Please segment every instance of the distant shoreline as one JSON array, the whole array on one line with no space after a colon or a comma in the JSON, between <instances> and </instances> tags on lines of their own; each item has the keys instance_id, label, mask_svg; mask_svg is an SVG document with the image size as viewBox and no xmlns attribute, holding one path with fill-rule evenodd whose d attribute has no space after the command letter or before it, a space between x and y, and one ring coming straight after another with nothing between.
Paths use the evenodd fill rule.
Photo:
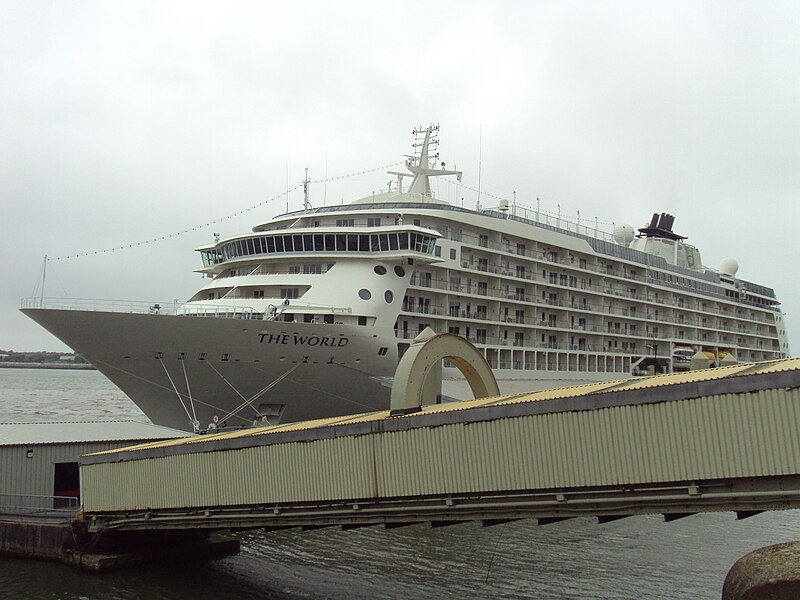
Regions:
<instances>
[{"instance_id":1,"label":"distant shoreline","mask_svg":"<svg viewBox=\"0 0 800 600\"><path fill-rule=\"evenodd\" d=\"M63 364L57 363L25 362L0 362L0 368L12 368L35 369L51 369L74 370L97 370L93 365L84 363Z\"/></svg>"}]
</instances>

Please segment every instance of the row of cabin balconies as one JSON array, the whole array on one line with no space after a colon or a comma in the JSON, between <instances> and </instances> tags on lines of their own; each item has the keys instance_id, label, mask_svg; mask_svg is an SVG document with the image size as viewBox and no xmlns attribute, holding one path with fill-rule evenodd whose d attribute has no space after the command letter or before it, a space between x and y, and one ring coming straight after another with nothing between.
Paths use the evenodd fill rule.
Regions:
<instances>
[{"instance_id":1,"label":"row of cabin balconies","mask_svg":"<svg viewBox=\"0 0 800 600\"><path fill-rule=\"evenodd\" d=\"M627 311L634 317L632 307L612 308L586 303L567 303L562 300L541 299L528 293L522 293L488 286L488 282L473 282L469 285L448 280L418 277L416 272L411 278L410 286L433 289L460 294L467 294L528 303L554 305L598 312L628 315L622 311ZM744 322L773 324L766 315L761 319L753 319L752 316L730 314L730 310L723 307L692 308L675 301L668 304L666 300L653 295L639 296L615 292L615 297L624 298L641 306L653 304L683 311L699 313L702 315L715 314ZM565 291L571 294L574 289L592 295L598 295L604 299L608 299L608 290L593 293L592 286L580 287L563 285L546 281L548 290ZM537 276L532 275L530 280L535 281Z\"/></svg>"},{"instance_id":2,"label":"row of cabin balconies","mask_svg":"<svg viewBox=\"0 0 800 600\"><path fill-rule=\"evenodd\" d=\"M646 348L642 347L641 351L636 348L610 347L599 344L573 344L566 342L555 342L532 340L518 340L495 335L480 335L470 332L469 336L463 336L472 343L483 346L498 346L504 348L527 350L562 350L581 351L601 353L613 353L637 355L646 354ZM409 330L395 329L395 335L401 339L413 339L418 336L419 332Z\"/></svg>"},{"instance_id":3,"label":"row of cabin balconies","mask_svg":"<svg viewBox=\"0 0 800 600\"><path fill-rule=\"evenodd\" d=\"M522 294L498 293L493 290L473 285L471 291L466 291L466 285L458 285L450 284L446 290L462 295L471 295L477 299L484 298L490 298L504 302L509 302L540 307L554 307L584 314L592 314L606 316L621 316L638 321L654 321L669 325L706 328L710 330L733 331L729 328L721 329L718 323L708 322L704 323L702 319L680 319L680 315L673 317L668 313L656 315L655 311L640 314L634 307L617 307L579 302L565 302L561 300L549 298L543 299L538 297ZM739 323L735 332L743 334L770 337L769 332L762 332L759 325L755 331ZM430 285L415 285L414 287L422 289L430 288L435 289L443 289L443 282L431 280ZM726 317L735 320L740 318L725 314ZM408 308L404 305L404 311Z\"/></svg>"},{"instance_id":4,"label":"row of cabin balconies","mask_svg":"<svg viewBox=\"0 0 800 600\"><path fill-rule=\"evenodd\" d=\"M471 264L467 261L462 261L462 266L470 272L482 273L486 272L507 277L516 281L543 283L561 289L579 289L633 300L653 303L698 312L709 312L700 305L708 300L708 296L700 296L700 292L691 288L686 289L687 294L697 294L698 297L690 296L670 297L671 298L659 297L658 292L650 293L642 293L648 287L619 289L612 283L610 288L608 282L588 283L584 280L580 280L576 274L562 274L574 278L574 285L558 283L548 276L540 275L538 271L520 273L507 267L491 264L487 266ZM766 317L760 320L756 314L746 317L738 314L739 318L756 321L768 322ZM719 307L711 310L719 314L727 314L727 309ZM740 300L737 304L755 304ZM660 283L651 282L650 287L660 285ZM718 294L719 299L727 299L723 294ZM769 310L769 306L757 305L761 308ZM574 273L585 273L582 269ZM672 296L672 291L665 292ZM637 294L638 290L642 295ZM681 302L685 300L690 302Z\"/></svg>"},{"instance_id":5,"label":"row of cabin balconies","mask_svg":"<svg viewBox=\"0 0 800 600\"><path fill-rule=\"evenodd\" d=\"M648 271L646 265L637 263L630 271L626 263L619 262L616 257L599 257L595 255L580 255L568 250L561 250L569 255L570 259L549 253L538 247L539 243L527 240L523 243L524 251L516 247L517 242L509 240L504 243L499 243L476 236L460 232L457 236L452 235L445 236L449 239L461 242L465 240L468 245L479 249L483 248L497 252L502 256L510 255L524 258L539 264L557 264L581 273L589 272L629 281L637 281L697 294L701 293L695 286L679 283L675 281L666 281L652 277L653 271ZM770 306L744 298L740 302L761 308L777 310L777 306ZM676 277L680 277L710 286L715 286L712 282L704 280L695 280L688 274L668 273ZM703 291L704 295L710 294L722 298L726 298L726 288L720 286L719 291ZM465 268L469 268L467 261L461 261ZM534 249L529 248L530 243L534 245ZM768 301L775 299L766 297ZM577 258L578 264L577 268L575 262Z\"/></svg>"},{"instance_id":6,"label":"row of cabin balconies","mask_svg":"<svg viewBox=\"0 0 800 600\"><path fill-rule=\"evenodd\" d=\"M641 347L634 342L625 341L622 345L613 346L613 341L605 340L605 343L593 343L587 340L582 343L575 343L558 338L554 341L546 341L512 338L494 334L477 335L474 331L465 337L472 343L481 346L496 346L504 348L539 351L544 350L570 351L577 352L591 352L599 354L627 354L633 356L641 356L646 355L664 357L670 357L669 351L659 350L654 354L652 348L649 348L647 342L657 340L668 340L666 336L653 336L637 339L642 342ZM741 356L740 360L744 360L748 355L753 360L761 359L765 360L778 358L783 356L778 348L750 347L710 340L705 341L691 340L685 340L687 345L705 346L718 344L730 349ZM419 332L398 329L394 331L399 339L414 339Z\"/></svg>"},{"instance_id":7,"label":"row of cabin balconies","mask_svg":"<svg viewBox=\"0 0 800 600\"><path fill-rule=\"evenodd\" d=\"M537 264L554 264L583 273L587 272L629 281L637 281L643 283L653 283L653 278L648 276L648 265L637 263L630 268L627 263L618 262L618 258L610 256L583 255L564 249L555 251L555 255L538 248L532 250L527 247L529 242L526 242L524 252L520 253L515 246L492 242L484 243L473 235L462 235L457 238L448 235L448 239L464 242L470 249L484 249L492 251L500 256L515 256L523 258L528 262L532 261ZM695 286L682 284L675 282L663 281L659 279L657 284L662 284L666 287L697 292ZM676 277L682 277L688 280L695 281L690 274L668 273ZM711 293L724 297L724 287L720 291ZM713 283L698 279L698 283L713 285ZM569 258L557 255L561 253L567 253Z\"/></svg>"},{"instance_id":8,"label":"row of cabin balconies","mask_svg":"<svg viewBox=\"0 0 800 600\"><path fill-rule=\"evenodd\" d=\"M483 311L470 312L450 310L440 306L420 305L412 306L408 303L403 303L403 311L415 315L426 315L449 320L454 319L488 323L492 328L498 330L502 327L519 325L525 331L546 329L558 332L584 332L601 336L605 339L605 334L611 334L615 338L634 338L642 340L655 339L664 339L694 340L693 343L704 344L712 343L760 350L764 349L764 341L770 342L771 350L779 350L779 343L776 338L768 335L750 335L748 340L735 332L708 329L704 331L698 331L694 328L684 331L681 324L658 322L665 326L663 331L656 331L648 326L642 331L637 329L634 324L616 322L612 325L595 323L579 324L563 319L533 319L527 323L525 316L494 317L490 320L487 313ZM761 336L766 339L753 339ZM515 329L509 329L513 334Z\"/></svg>"},{"instance_id":9,"label":"row of cabin balconies","mask_svg":"<svg viewBox=\"0 0 800 600\"><path fill-rule=\"evenodd\" d=\"M467 240L468 245L478 248L485 248L498 252L502 256L510 255L526 258L526 262L533 261L537 266L549 264L556 264L572 270L576 273L594 273L627 282L635 281L696 294L702 293L695 286L679 283L675 281L666 281L652 277L653 271L648 271L647 266L638 264L629 271L626 263L604 261L617 261L616 257L600 258L593 255L586 255L574 254L570 251L563 250L570 255L570 259L546 254L542 249L530 250L526 247L524 252L515 251L516 247L491 242L485 243ZM702 279L694 280L690 274L668 273L674 277L681 277L713 288L715 284ZM710 294L721 299L726 298L727 288L721 287L717 290L706 290L702 292L706 296ZM739 302L762 308L775 308L744 298ZM461 265L465 268L472 268L468 261L463 260L463 255ZM460 242L465 236L462 235L457 238ZM466 236L474 241L475 236ZM496 268L503 269L502 265Z\"/></svg>"},{"instance_id":10,"label":"row of cabin balconies","mask_svg":"<svg viewBox=\"0 0 800 600\"><path fill-rule=\"evenodd\" d=\"M516 246L517 242L499 243L492 241L484 241L478 236L467 234L454 235L449 231L445 239L460 242L466 247L480 251L482 249L489 250L501 256L508 256L524 258L529 262L555 264L566 267L580 269L580 272L590 272L644 282L647 280L644 274L647 265L638 265L634 267L636 272L630 272L621 263L613 263L597 264L606 260L610 261L617 260L612 257L607 259L598 257L594 255L582 255L565 249L556 251L556 255L537 247L539 243L526 240L524 244L525 248L522 252ZM561 251L568 254L570 258L558 256ZM617 264L622 265L622 273L618 272ZM529 248L532 243L535 248ZM582 259L585 263L581 264ZM638 272L641 268L642 273Z\"/></svg>"}]
</instances>

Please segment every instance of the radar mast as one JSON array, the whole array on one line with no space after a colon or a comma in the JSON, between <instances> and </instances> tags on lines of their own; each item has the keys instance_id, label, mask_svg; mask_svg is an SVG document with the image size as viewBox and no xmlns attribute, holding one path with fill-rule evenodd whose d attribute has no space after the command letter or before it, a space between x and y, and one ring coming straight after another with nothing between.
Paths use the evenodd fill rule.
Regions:
<instances>
[{"instance_id":1,"label":"radar mast","mask_svg":"<svg viewBox=\"0 0 800 600\"><path fill-rule=\"evenodd\" d=\"M414 156L407 156L405 166L414 176L408 190L409 193L414 193L427 197L433 197L430 186L429 177L447 175L456 175L461 182L462 172L455 170L447 170L444 162L440 163L441 168L436 168L439 157L437 150L438 146L438 137L439 125L426 127L415 128L413 132L414 140L413 144ZM390 174L396 175L400 178L409 174L389 171ZM400 183L398 191L402 192L402 183Z\"/></svg>"}]
</instances>

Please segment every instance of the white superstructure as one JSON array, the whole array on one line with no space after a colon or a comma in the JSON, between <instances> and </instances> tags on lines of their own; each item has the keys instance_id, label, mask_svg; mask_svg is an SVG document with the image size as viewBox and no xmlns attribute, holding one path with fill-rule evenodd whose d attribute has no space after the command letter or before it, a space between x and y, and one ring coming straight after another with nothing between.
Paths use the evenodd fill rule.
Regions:
<instances>
[{"instance_id":1,"label":"white superstructure","mask_svg":"<svg viewBox=\"0 0 800 600\"><path fill-rule=\"evenodd\" d=\"M199 248L208 283L181 307L148 305L146 311L60 306L58 301L28 300L22 310L98 367L156 423L181 428L204 428L211 422L288 421L386 408L396 361L413 338L426 327L465 336L484 353L505 393L685 368L685 355L699 351L749 362L781 358L790 354L782 314L772 289L735 278L737 263L727 258L718 272L703 267L699 251L671 230L674 218L662 212L637 232L625 225L610 234L518 206L469 211L433 197L429 177L461 173L435 167L431 149L438 127L416 131L415 155L405 163L409 173L398 173L396 188L345 205L311 208L307 192L303 210L280 215L248 232ZM456 370L445 363L444 396L463 397L467 389ZM403 176L414 177L407 190L403 190Z\"/></svg>"}]
</instances>

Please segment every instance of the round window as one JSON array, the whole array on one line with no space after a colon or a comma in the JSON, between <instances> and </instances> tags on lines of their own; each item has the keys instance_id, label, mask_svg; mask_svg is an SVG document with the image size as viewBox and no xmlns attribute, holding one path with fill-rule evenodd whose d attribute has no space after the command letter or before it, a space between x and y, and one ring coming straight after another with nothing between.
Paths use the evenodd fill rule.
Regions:
<instances>
[{"instance_id":1,"label":"round window","mask_svg":"<svg viewBox=\"0 0 800 600\"><path fill-rule=\"evenodd\" d=\"M369 300L371 297L371 292L368 290L363 288L359 290L358 295L361 299L365 300Z\"/></svg>"},{"instance_id":2,"label":"round window","mask_svg":"<svg viewBox=\"0 0 800 600\"><path fill-rule=\"evenodd\" d=\"M374 272L379 275L384 275L388 272L387 271L385 267L381 265L378 265L374 267Z\"/></svg>"},{"instance_id":3,"label":"round window","mask_svg":"<svg viewBox=\"0 0 800 600\"><path fill-rule=\"evenodd\" d=\"M405 270L400 266L394 266L394 271L398 277L404 277L405 275Z\"/></svg>"},{"instance_id":4,"label":"round window","mask_svg":"<svg viewBox=\"0 0 800 600\"><path fill-rule=\"evenodd\" d=\"M393 300L393 294L391 291L387 290L384 295L385 299L387 303L391 304Z\"/></svg>"}]
</instances>

